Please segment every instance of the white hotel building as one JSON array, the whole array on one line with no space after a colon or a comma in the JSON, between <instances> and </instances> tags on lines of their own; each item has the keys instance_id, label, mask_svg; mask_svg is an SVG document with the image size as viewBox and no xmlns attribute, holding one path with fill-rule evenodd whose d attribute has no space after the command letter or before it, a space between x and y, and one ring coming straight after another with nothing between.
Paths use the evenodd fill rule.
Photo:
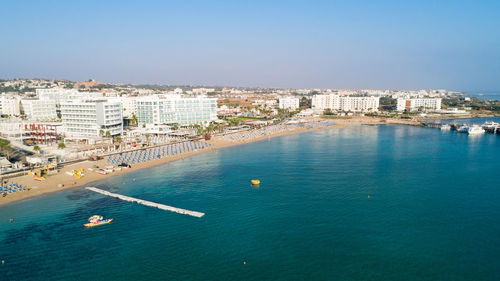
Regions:
<instances>
[{"instance_id":1,"label":"white hotel building","mask_svg":"<svg viewBox=\"0 0 500 281\"><path fill-rule=\"evenodd\" d=\"M374 97L370 96L366 97L359 97L341 96L333 94L328 95L314 95L312 98L312 109L316 111L325 111L323 110L328 109L339 111L366 112L378 111L379 103L379 97Z\"/></svg>"},{"instance_id":2,"label":"white hotel building","mask_svg":"<svg viewBox=\"0 0 500 281\"><path fill-rule=\"evenodd\" d=\"M287 96L289 97L280 97L279 100L279 107L280 109L297 110L299 107L299 102L300 104L299 98L291 96Z\"/></svg>"},{"instance_id":3,"label":"white hotel building","mask_svg":"<svg viewBox=\"0 0 500 281\"><path fill-rule=\"evenodd\" d=\"M72 89L54 88L51 88L47 89L36 89L36 94L40 100L50 100L55 101L56 105L60 105L61 103L76 97L80 95L78 90Z\"/></svg>"},{"instance_id":4,"label":"white hotel building","mask_svg":"<svg viewBox=\"0 0 500 281\"><path fill-rule=\"evenodd\" d=\"M20 115L20 97L12 95L2 94L0 96L0 114L11 115Z\"/></svg>"},{"instance_id":5,"label":"white hotel building","mask_svg":"<svg viewBox=\"0 0 500 281\"><path fill-rule=\"evenodd\" d=\"M217 99L203 96L191 97L187 97L180 95L152 95L154 96L149 96L137 98L136 102L137 106L137 113L138 123L143 124L153 124L157 125L166 124L193 125L194 124L207 125L208 123L217 119Z\"/></svg>"},{"instance_id":6,"label":"white hotel building","mask_svg":"<svg viewBox=\"0 0 500 281\"><path fill-rule=\"evenodd\" d=\"M57 119L56 104L55 100L45 99L47 100L33 99L21 99L21 110L26 116L27 119L32 120L41 121L45 121Z\"/></svg>"},{"instance_id":7,"label":"white hotel building","mask_svg":"<svg viewBox=\"0 0 500 281\"><path fill-rule=\"evenodd\" d=\"M122 104L123 117L126 118L132 118L134 114L136 117L137 115L137 97L123 97L123 95L120 99Z\"/></svg>"},{"instance_id":8,"label":"white hotel building","mask_svg":"<svg viewBox=\"0 0 500 281\"><path fill-rule=\"evenodd\" d=\"M101 138L100 132L102 131L105 137L106 132L110 132L111 136L116 136L122 134L123 130L121 102L117 99L81 99L79 100L72 100L61 103L61 115L64 133L67 138L85 140L89 141Z\"/></svg>"},{"instance_id":9,"label":"white hotel building","mask_svg":"<svg viewBox=\"0 0 500 281\"><path fill-rule=\"evenodd\" d=\"M420 109L429 110L439 110L441 109L441 105L442 99L440 98L412 98L408 99L402 98L398 98L397 101L397 110L400 111L408 111L406 112L416 111Z\"/></svg>"}]
</instances>

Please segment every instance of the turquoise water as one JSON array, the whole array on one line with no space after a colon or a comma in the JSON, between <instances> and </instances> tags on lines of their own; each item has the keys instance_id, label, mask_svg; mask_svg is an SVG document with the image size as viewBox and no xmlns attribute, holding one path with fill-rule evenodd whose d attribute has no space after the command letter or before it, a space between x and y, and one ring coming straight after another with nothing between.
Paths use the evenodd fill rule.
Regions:
<instances>
[{"instance_id":1,"label":"turquoise water","mask_svg":"<svg viewBox=\"0 0 500 281\"><path fill-rule=\"evenodd\" d=\"M277 138L256 143L213 151L165 165L102 181L93 185L115 192L157 202L207 213L202 219L180 215L125 202L80 189L76 189L0 208L0 256L5 262L0 268L0 280L337 280L498 280L500 275L500 161L500 135L487 135L471 138L466 135L426 128L399 126L361 126ZM93 213L115 218L114 224L86 230L81 226ZM248 182L257 177L262 181L260 188L252 188ZM10 217L16 218L14 223L7 223Z\"/></svg>"}]
</instances>

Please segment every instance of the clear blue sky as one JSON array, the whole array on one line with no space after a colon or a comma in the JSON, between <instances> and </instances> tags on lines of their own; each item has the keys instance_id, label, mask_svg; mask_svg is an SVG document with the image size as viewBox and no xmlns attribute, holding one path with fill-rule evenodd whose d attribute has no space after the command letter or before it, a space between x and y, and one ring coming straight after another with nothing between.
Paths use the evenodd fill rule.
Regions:
<instances>
[{"instance_id":1,"label":"clear blue sky","mask_svg":"<svg viewBox=\"0 0 500 281\"><path fill-rule=\"evenodd\" d=\"M104 82L248 86L305 88L346 88L413 89L443 88L454 90L500 90L500 1L424 1L235 1L20 1L3 1L0 10L0 78L51 78L77 80L95 79Z\"/></svg>"}]
</instances>

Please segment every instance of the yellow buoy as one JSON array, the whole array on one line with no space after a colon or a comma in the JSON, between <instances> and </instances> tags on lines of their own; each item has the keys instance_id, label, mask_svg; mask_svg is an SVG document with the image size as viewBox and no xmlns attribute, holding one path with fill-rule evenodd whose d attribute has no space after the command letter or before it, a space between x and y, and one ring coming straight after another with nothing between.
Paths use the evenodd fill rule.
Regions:
<instances>
[{"instance_id":1,"label":"yellow buoy","mask_svg":"<svg viewBox=\"0 0 500 281\"><path fill-rule=\"evenodd\" d=\"M245 261L242 263L246 264L246 261Z\"/></svg>"},{"instance_id":2,"label":"yellow buoy","mask_svg":"<svg viewBox=\"0 0 500 281\"><path fill-rule=\"evenodd\" d=\"M260 180L251 180L252 185L259 185L260 184Z\"/></svg>"}]
</instances>

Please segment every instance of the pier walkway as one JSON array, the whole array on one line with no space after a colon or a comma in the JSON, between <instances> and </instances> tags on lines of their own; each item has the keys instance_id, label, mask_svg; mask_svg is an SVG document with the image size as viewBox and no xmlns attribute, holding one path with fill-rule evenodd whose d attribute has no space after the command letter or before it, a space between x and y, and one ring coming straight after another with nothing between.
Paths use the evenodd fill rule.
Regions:
<instances>
[{"instance_id":1,"label":"pier walkway","mask_svg":"<svg viewBox=\"0 0 500 281\"><path fill-rule=\"evenodd\" d=\"M200 212L192 211L178 208L157 203L152 202L131 197L114 193L109 192L98 188L92 187L86 187L86 189L104 195L120 199L126 201L143 205L156 208L163 210L177 213L196 217L201 218L206 214Z\"/></svg>"}]
</instances>

